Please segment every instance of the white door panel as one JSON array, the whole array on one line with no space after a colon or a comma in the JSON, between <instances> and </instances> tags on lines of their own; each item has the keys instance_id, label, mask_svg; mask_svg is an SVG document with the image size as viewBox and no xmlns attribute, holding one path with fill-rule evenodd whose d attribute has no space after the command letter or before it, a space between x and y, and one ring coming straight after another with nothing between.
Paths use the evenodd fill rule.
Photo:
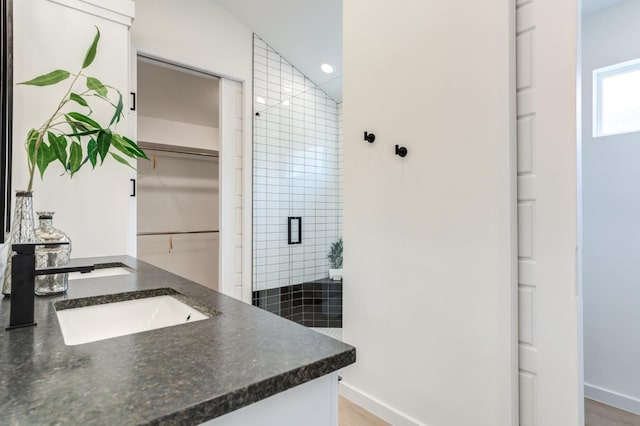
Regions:
<instances>
[{"instance_id":1,"label":"white door panel","mask_svg":"<svg viewBox=\"0 0 640 426\"><path fill-rule=\"evenodd\" d=\"M243 197L243 142L242 128L243 88L242 83L221 77L220 82L220 198L220 273L219 291L225 294L239 299L243 297Z\"/></svg>"},{"instance_id":2,"label":"white door panel","mask_svg":"<svg viewBox=\"0 0 640 426\"><path fill-rule=\"evenodd\" d=\"M518 0L516 16L518 177L518 251L520 426L579 425L582 407L579 395L579 379L577 309L575 264L576 230L576 52L577 14L575 1L559 2L552 0Z\"/></svg>"}]
</instances>

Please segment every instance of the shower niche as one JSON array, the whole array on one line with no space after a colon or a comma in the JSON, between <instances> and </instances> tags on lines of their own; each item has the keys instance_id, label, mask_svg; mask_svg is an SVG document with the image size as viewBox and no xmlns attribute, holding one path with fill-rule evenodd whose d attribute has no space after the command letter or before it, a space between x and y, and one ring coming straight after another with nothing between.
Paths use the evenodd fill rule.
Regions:
<instances>
[{"instance_id":1,"label":"shower niche","mask_svg":"<svg viewBox=\"0 0 640 426\"><path fill-rule=\"evenodd\" d=\"M329 263L327 257L331 244L342 237L342 148L341 104L328 95L323 85L318 87L257 36L254 36L253 173L253 304L281 316L309 327L338 328L342 327L342 281L328 279Z\"/></svg>"}]
</instances>

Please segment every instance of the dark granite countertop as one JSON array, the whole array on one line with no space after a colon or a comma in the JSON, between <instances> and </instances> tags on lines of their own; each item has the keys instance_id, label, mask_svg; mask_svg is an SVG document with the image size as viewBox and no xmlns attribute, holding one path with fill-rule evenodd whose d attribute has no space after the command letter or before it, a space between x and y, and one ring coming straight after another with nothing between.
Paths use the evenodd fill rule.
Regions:
<instances>
[{"instance_id":1,"label":"dark granite countertop","mask_svg":"<svg viewBox=\"0 0 640 426\"><path fill-rule=\"evenodd\" d=\"M138 272L132 274L70 281L67 295L36 298L36 327L6 331L9 320L9 299L4 297L0 304L0 424L196 424L217 417L326 374L355 362L355 348L310 330L304 327L127 256L82 259L86 263L124 263ZM150 289L171 288L220 313L206 320L74 346L64 345L53 303L63 300Z\"/></svg>"}]
</instances>

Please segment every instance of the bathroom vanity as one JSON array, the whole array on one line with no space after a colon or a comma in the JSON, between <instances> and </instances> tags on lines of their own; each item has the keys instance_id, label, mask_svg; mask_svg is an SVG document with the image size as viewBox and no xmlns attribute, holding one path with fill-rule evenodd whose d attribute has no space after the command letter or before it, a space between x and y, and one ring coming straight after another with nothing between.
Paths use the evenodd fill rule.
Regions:
<instances>
[{"instance_id":1,"label":"bathroom vanity","mask_svg":"<svg viewBox=\"0 0 640 426\"><path fill-rule=\"evenodd\" d=\"M0 303L0 424L176 424L245 425L337 425L337 370L355 362L355 348L133 258L125 256L83 259L85 263L114 265L120 267L113 275L98 266L96 272L71 278L67 295L35 298L35 327L7 331L10 303L6 297ZM191 308L182 324L84 343L69 340L62 333L59 312L89 305L103 304L107 310L117 302L146 299L152 296L170 296ZM97 322L91 325L83 320L72 319L70 325L83 323L85 333L111 326L116 320ZM126 325L129 317L119 311L118 315ZM145 308L135 304L135 311L142 315ZM191 320L191 313L206 316Z\"/></svg>"}]
</instances>

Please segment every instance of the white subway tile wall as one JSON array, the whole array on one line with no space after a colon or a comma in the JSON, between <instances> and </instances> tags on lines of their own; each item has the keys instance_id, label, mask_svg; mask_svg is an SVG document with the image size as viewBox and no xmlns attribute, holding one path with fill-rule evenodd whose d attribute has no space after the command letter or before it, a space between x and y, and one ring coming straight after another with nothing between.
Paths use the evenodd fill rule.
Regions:
<instances>
[{"instance_id":1,"label":"white subway tile wall","mask_svg":"<svg viewBox=\"0 0 640 426\"><path fill-rule=\"evenodd\" d=\"M342 188L343 176L342 107L282 57L259 37L254 34L254 61L253 92L254 96L253 139L254 154L253 175L253 273L254 291L276 288L328 277L329 265L327 255L331 244L342 236ZM295 245L288 244L288 217L302 217L302 243Z\"/></svg>"}]
</instances>

